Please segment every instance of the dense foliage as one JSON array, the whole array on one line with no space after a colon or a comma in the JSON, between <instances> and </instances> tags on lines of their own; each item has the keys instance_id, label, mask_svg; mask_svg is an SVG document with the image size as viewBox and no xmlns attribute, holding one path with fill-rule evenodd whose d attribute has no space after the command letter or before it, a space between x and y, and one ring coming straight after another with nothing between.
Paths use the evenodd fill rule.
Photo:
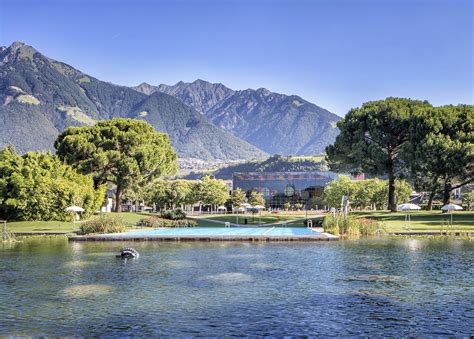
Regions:
<instances>
[{"instance_id":1,"label":"dense foliage","mask_svg":"<svg viewBox=\"0 0 474 339\"><path fill-rule=\"evenodd\" d=\"M174 209L178 207L183 209L187 206L196 204L207 205L214 207L224 204L228 200L229 196L228 189L223 181L209 177L205 177L200 181L180 180L171 181L161 180L156 181L149 187L146 195L148 203L155 204L158 209Z\"/></svg>"},{"instance_id":2,"label":"dense foliage","mask_svg":"<svg viewBox=\"0 0 474 339\"><path fill-rule=\"evenodd\" d=\"M107 121L102 121L91 127L71 127L67 129L60 135L55 143L59 157L64 161L73 166L83 173L92 174L97 185L111 182L116 185L116 212L120 211L122 195L125 190L139 186L144 186L159 177L173 174L177 171L176 160L176 155L173 150L166 135L155 131L152 126L145 122L128 119L117 118Z\"/></svg>"},{"instance_id":3,"label":"dense foliage","mask_svg":"<svg viewBox=\"0 0 474 339\"><path fill-rule=\"evenodd\" d=\"M182 209L189 205L197 204L197 187L198 183L197 181L179 180L173 181L157 180L147 189L147 201L151 204L155 204L158 209L174 209L178 207Z\"/></svg>"},{"instance_id":4,"label":"dense foliage","mask_svg":"<svg viewBox=\"0 0 474 339\"><path fill-rule=\"evenodd\" d=\"M474 136L474 111L473 106L462 105L458 106L433 107L428 102L397 98L388 98L384 100L365 103L359 108L352 109L338 125L341 132L334 144L327 147L327 157L332 170L347 172L363 172L378 176L388 177L388 205L391 211L396 211L396 196L395 179L400 178L409 178L417 188L431 190L431 199L441 186L443 193L443 203L449 203L451 191L474 180L473 160Z\"/></svg>"},{"instance_id":5,"label":"dense foliage","mask_svg":"<svg viewBox=\"0 0 474 339\"><path fill-rule=\"evenodd\" d=\"M341 207L341 200L344 194L348 197L351 208L358 208L363 209L367 208L376 209L383 209L387 208L388 185L386 180L374 179L370 179L359 181L353 181L345 176L341 176L340 180L331 182L325 187L324 194L324 201L327 206L337 208ZM396 180L394 185L395 187L395 195L400 203L404 203L408 202L412 190L410 186L406 181L400 180Z\"/></svg>"},{"instance_id":6,"label":"dense foliage","mask_svg":"<svg viewBox=\"0 0 474 339\"><path fill-rule=\"evenodd\" d=\"M173 209L175 210L170 210L162 211L161 213L161 217L165 219L174 220L181 220L186 218L186 214L183 210L179 209Z\"/></svg>"},{"instance_id":7,"label":"dense foliage","mask_svg":"<svg viewBox=\"0 0 474 339\"><path fill-rule=\"evenodd\" d=\"M73 219L71 213L63 211L67 206L77 205L85 209L83 216L88 217L100 208L105 196L105 186L99 185L95 191L92 176L80 174L70 166L63 163L55 156L49 153L29 152L21 156L16 153L11 146L0 151L0 219L29 220L61 220L65 221Z\"/></svg>"},{"instance_id":8,"label":"dense foliage","mask_svg":"<svg viewBox=\"0 0 474 339\"><path fill-rule=\"evenodd\" d=\"M197 221L190 219L167 219L154 216L151 216L146 218L141 219L138 223L139 226L148 227L194 227L198 225Z\"/></svg>"},{"instance_id":9,"label":"dense foliage","mask_svg":"<svg viewBox=\"0 0 474 339\"><path fill-rule=\"evenodd\" d=\"M107 215L100 216L92 218L92 219L82 223L78 233L82 235L96 233L117 233L126 232L127 230L126 222L119 216L107 214Z\"/></svg>"},{"instance_id":10,"label":"dense foliage","mask_svg":"<svg viewBox=\"0 0 474 339\"><path fill-rule=\"evenodd\" d=\"M199 183L197 187L197 200L205 205L210 205L213 207L224 204L227 200L229 196L229 192L226 186L223 181L206 176Z\"/></svg>"},{"instance_id":11,"label":"dense foliage","mask_svg":"<svg viewBox=\"0 0 474 339\"><path fill-rule=\"evenodd\" d=\"M264 198L262 193L255 191L251 191L248 198L249 203L253 206L265 206L265 198Z\"/></svg>"},{"instance_id":12,"label":"dense foliage","mask_svg":"<svg viewBox=\"0 0 474 339\"><path fill-rule=\"evenodd\" d=\"M229 203L232 207L233 208L237 208L239 207L244 203L247 201L246 194L241 188L237 188L233 190L230 198L229 199Z\"/></svg>"},{"instance_id":13,"label":"dense foliage","mask_svg":"<svg viewBox=\"0 0 474 339\"><path fill-rule=\"evenodd\" d=\"M431 192L428 203L428 209L431 209L433 199L438 192L442 193L443 204L449 203L452 190L474 181L474 106L460 105L456 106L433 107L424 110L420 115L413 117L413 122L410 131L410 143L407 144L403 157L410 171L410 175L417 189Z\"/></svg>"}]
</instances>

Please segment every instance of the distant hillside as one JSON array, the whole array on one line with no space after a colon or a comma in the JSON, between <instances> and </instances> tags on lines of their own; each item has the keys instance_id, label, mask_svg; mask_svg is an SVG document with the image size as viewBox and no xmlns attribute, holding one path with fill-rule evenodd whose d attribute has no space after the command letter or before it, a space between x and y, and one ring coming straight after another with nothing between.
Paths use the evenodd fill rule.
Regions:
<instances>
[{"instance_id":1,"label":"distant hillside","mask_svg":"<svg viewBox=\"0 0 474 339\"><path fill-rule=\"evenodd\" d=\"M295 95L286 95L271 92L263 88L256 90L251 89L240 91L235 91L220 84L214 84L199 79L191 83L180 82L172 86L165 85L153 86L144 83L135 88L142 93L151 93L160 91L174 96L186 104L201 112L212 122L216 125L247 141L253 145L271 154L300 155L307 155L323 153L327 145L333 143L338 133L336 122L341 118L336 115Z\"/></svg>"},{"instance_id":2,"label":"distant hillside","mask_svg":"<svg viewBox=\"0 0 474 339\"><path fill-rule=\"evenodd\" d=\"M195 172L185 176L188 179L198 179L205 175L212 175L220 179L231 179L233 173L238 172L303 172L327 170L327 166L324 160L324 156L302 157L293 157L276 155L264 160L260 160L250 161L221 168L215 171L209 172L210 171L200 173Z\"/></svg>"},{"instance_id":3,"label":"distant hillside","mask_svg":"<svg viewBox=\"0 0 474 339\"><path fill-rule=\"evenodd\" d=\"M220 129L207 121L207 119L198 112L172 96L158 92L151 95L134 107L130 117L147 121L158 130L166 131L173 142L174 147L180 156L185 158L214 159L249 159L264 156L264 153L259 151L253 146L242 140L228 133L224 132Z\"/></svg>"},{"instance_id":4,"label":"distant hillside","mask_svg":"<svg viewBox=\"0 0 474 339\"><path fill-rule=\"evenodd\" d=\"M51 59L43 55L30 46L15 41L11 46L0 48L0 127L0 148L11 143L20 151L52 149L55 138L65 127L73 125L92 125L97 120L110 119L114 117L127 117L147 120L158 130L169 134L172 143L181 157L192 157L204 159L248 159L264 157L265 153L250 144L215 126L198 112L169 95L161 93L150 96L133 89L104 82L83 73L68 65Z\"/></svg>"}]
</instances>

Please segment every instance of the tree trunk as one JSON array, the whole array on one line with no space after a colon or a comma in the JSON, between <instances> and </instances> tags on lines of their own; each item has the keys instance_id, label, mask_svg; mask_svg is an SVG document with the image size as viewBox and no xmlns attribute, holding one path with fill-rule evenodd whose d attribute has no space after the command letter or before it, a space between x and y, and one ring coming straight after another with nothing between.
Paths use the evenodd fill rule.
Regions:
<instances>
[{"instance_id":1,"label":"tree trunk","mask_svg":"<svg viewBox=\"0 0 474 339\"><path fill-rule=\"evenodd\" d=\"M447 179L444 184L443 197L443 205L449 204L450 202L452 188L451 179Z\"/></svg>"},{"instance_id":2,"label":"tree trunk","mask_svg":"<svg viewBox=\"0 0 474 339\"><path fill-rule=\"evenodd\" d=\"M115 212L121 212L121 208L122 192L122 188L118 186L117 187L115 197Z\"/></svg>"},{"instance_id":3,"label":"tree trunk","mask_svg":"<svg viewBox=\"0 0 474 339\"><path fill-rule=\"evenodd\" d=\"M432 210L432 206L435 194L436 194L436 189L437 188L433 189L430 193L427 206L427 210L431 211Z\"/></svg>"},{"instance_id":4,"label":"tree trunk","mask_svg":"<svg viewBox=\"0 0 474 339\"><path fill-rule=\"evenodd\" d=\"M427 208L430 212L432 209L432 204L439 185L438 180L439 179L438 176L436 176L433 181L432 188L429 197Z\"/></svg>"},{"instance_id":5,"label":"tree trunk","mask_svg":"<svg viewBox=\"0 0 474 339\"><path fill-rule=\"evenodd\" d=\"M390 168L388 175L389 175L389 179L388 186L389 184L388 191L388 207L391 212L396 212L396 202L395 183L395 178L393 172L393 168Z\"/></svg>"}]
</instances>

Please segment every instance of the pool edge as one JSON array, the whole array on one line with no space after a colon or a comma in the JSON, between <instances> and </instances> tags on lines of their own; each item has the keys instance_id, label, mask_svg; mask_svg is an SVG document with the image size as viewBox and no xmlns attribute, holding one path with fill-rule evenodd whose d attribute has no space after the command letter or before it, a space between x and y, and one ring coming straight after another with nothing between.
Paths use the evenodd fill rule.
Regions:
<instances>
[{"instance_id":1,"label":"pool edge","mask_svg":"<svg viewBox=\"0 0 474 339\"><path fill-rule=\"evenodd\" d=\"M201 241L205 242L218 241L254 242L304 242L327 241L335 241L339 240L339 237L326 233L321 233L317 235L295 236L263 236L259 235L251 236L202 236L128 236L98 235L74 236L69 236L68 241L159 241L168 242L172 241L176 242L185 241Z\"/></svg>"}]
</instances>

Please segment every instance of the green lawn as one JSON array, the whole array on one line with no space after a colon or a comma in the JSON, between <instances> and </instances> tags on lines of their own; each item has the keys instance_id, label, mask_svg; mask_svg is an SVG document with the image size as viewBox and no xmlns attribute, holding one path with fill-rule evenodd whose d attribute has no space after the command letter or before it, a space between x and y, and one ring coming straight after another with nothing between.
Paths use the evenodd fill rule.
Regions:
<instances>
[{"instance_id":1,"label":"green lawn","mask_svg":"<svg viewBox=\"0 0 474 339\"><path fill-rule=\"evenodd\" d=\"M7 230L16 234L23 233L69 233L74 231L78 229L79 224L75 224L71 222L51 221L19 221L15 222L7 222Z\"/></svg>"},{"instance_id":2,"label":"green lawn","mask_svg":"<svg viewBox=\"0 0 474 339\"><path fill-rule=\"evenodd\" d=\"M377 211L373 212L355 212L352 214L362 217L374 218L384 223L386 231L390 233L395 232L443 232L448 231L457 232L459 231L464 232L469 231L474 232L474 212L459 211L453 212L453 224L450 226L450 214L444 213L440 211L419 211L409 212L411 220L411 224L409 225L405 223L405 217L406 213L400 212L391 213L387 211Z\"/></svg>"},{"instance_id":3,"label":"green lawn","mask_svg":"<svg viewBox=\"0 0 474 339\"><path fill-rule=\"evenodd\" d=\"M13 222L7 222L7 227L8 231L18 234L23 233L70 233L78 230L80 224L76 223L69 222L53 221L17 221ZM127 222L128 226L132 227L136 225L139 220L146 217L152 215L148 213L119 213L120 216ZM112 214L117 215L116 212Z\"/></svg>"}]
</instances>

